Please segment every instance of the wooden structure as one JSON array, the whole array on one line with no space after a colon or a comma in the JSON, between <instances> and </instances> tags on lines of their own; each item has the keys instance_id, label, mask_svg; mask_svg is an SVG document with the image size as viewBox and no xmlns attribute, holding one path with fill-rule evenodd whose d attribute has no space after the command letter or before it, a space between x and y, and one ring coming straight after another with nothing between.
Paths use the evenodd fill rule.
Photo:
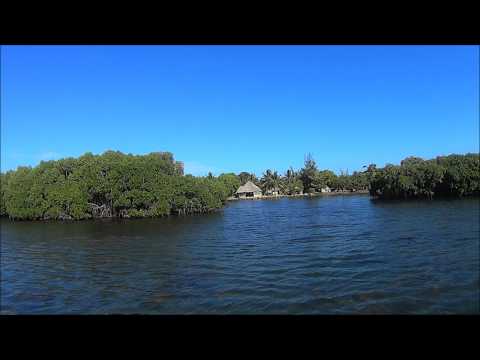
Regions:
<instances>
[{"instance_id":1,"label":"wooden structure","mask_svg":"<svg viewBox=\"0 0 480 360\"><path fill-rule=\"evenodd\" d=\"M235 193L235 197L240 198L257 198L262 197L262 190L256 185L253 182L249 181L247 183L239 187L237 191Z\"/></svg>"}]
</instances>

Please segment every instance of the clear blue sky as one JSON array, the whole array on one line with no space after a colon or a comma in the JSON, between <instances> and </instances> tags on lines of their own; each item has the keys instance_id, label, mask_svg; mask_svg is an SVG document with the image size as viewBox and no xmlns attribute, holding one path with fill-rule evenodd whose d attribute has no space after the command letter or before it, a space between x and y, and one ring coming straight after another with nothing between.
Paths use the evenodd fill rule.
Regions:
<instances>
[{"instance_id":1,"label":"clear blue sky","mask_svg":"<svg viewBox=\"0 0 480 360\"><path fill-rule=\"evenodd\" d=\"M140 154L156 151L171 151L177 160L185 161L186 171L195 174L249 171L259 174L269 167L284 172L289 166L301 168L305 153L311 152L320 168L354 171L369 163L397 163L410 154L430 159L436 155L479 151L479 48L473 46L115 46L2 46L1 52L1 167L3 171L22 165L36 165L41 160L80 155L86 152L101 153L109 149Z\"/></svg>"}]
</instances>

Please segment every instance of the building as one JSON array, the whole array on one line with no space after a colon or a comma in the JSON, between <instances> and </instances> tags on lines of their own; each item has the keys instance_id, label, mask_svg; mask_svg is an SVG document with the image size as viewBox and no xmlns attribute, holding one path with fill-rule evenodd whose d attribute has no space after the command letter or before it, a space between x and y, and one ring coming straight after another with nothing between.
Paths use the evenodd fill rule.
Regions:
<instances>
[{"instance_id":1,"label":"building","mask_svg":"<svg viewBox=\"0 0 480 360\"><path fill-rule=\"evenodd\" d=\"M331 192L331 190L327 185L326 187L321 189L322 194L323 193L327 193Z\"/></svg>"},{"instance_id":2,"label":"building","mask_svg":"<svg viewBox=\"0 0 480 360\"><path fill-rule=\"evenodd\" d=\"M262 196L262 192L260 188L250 181L249 180L246 184L239 187L235 194L235 197L240 198L257 198Z\"/></svg>"},{"instance_id":3,"label":"building","mask_svg":"<svg viewBox=\"0 0 480 360\"><path fill-rule=\"evenodd\" d=\"M273 189L266 190L265 195L272 196L278 196L280 192L281 191L277 188L273 188Z\"/></svg>"}]
</instances>

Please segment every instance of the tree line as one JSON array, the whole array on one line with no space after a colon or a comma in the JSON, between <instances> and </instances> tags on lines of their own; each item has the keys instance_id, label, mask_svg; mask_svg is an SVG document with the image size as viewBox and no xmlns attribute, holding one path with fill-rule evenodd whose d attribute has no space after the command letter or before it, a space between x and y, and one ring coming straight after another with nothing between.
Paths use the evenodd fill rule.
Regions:
<instances>
[{"instance_id":1,"label":"tree line","mask_svg":"<svg viewBox=\"0 0 480 360\"><path fill-rule=\"evenodd\" d=\"M332 171L326 169L320 170L312 156L306 155L303 168L297 171L291 167L281 176L277 171L269 169L265 171L259 180L254 174L244 172L240 173L239 177L241 184L251 181L261 188L264 194L277 193L281 195L292 195L306 193L316 193L320 192L324 189L328 188L334 191L347 191L368 190L368 180L366 172L354 172L350 176L348 172L337 175Z\"/></svg>"},{"instance_id":2,"label":"tree line","mask_svg":"<svg viewBox=\"0 0 480 360\"><path fill-rule=\"evenodd\" d=\"M108 217L156 217L174 214L180 215L209 212L221 208L228 197L234 193L240 184L236 174L223 174L217 177L195 177L183 174L183 164L174 160L173 155L167 152L159 152L141 156L127 155L120 152L108 151L100 155L86 154L78 158L68 158L56 161L45 161L34 167L19 167L14 171L10 171L1 174L1 202L0 213L14 219L82 219Z\"/></svg>"},{"instance_id":3,"label":"tree line","mask_svg":"<svg viewBox=\"0 0 480 360\"><path fill-rule=\"evenodd\" d=\"M403 160L400 165L387 164L384 168L377 169L374 164L367 167L366 173L369 184L369 191L372 196L384 199L432 198L437 197L459 197L480 194L480 165L479 154L468 153L464 155L453 154L448 156L439 156L434 159L426 160L416 157L409 157Z\"/></svg>"},{"instance_id":4,"label":"tree line","mask_svg":"<svg viewBox=\"0 0 480 360\"><path fill-rule=\"evenodd\" d=\"M298 171L290 168L283 176L272 170L266 170L261 178L257 179L253 174L243 173L239 174L241 184L249 180L252 181L262 189L263 193L270 193L274 191L280 194L290 195L304 193L316 193L327 187L334 191L349 191L368 190L371 196L383 199L399 199L445 197L460 197L480 194L480 154L469 153L464 155L454 154L447 156L439 156L434 159L427 160L417 157L409 157L401 161L400 165L387 164L384 168L379 168L374 164L363 166L364 170L350 174L342 172L338 175L329 170L319 170L314 159L310 154L306 156L303 168Z\"/></svg>"},{"instance_id":5,"label":"tree line","mask_svg":"<svg viewBox=\"0 0 480 360\"><path fill-rule=\"evenodd\" d=\"M259 179L255 174L246 172L196 177L184 174L183 164L175 160L170 152L158 152L145 155L135 155L112 151L108 151L100 155L86 154L78 158L67 158L55 161L43 161L35 167L22 167L0 174L0 215L16 219L81 219L111 217L154 217L203 213L220 209L239 186L251 181L260 187L265 195L276 193L286 195L293 195L305 193L317 193L328 187L333 191L349 191L368 190L370 195L384 199L429 198L436 196L459 196L478 195L480 191L480 167L479 154L441 156L430 160L413 157L406 158L398 165L387 164L384 168L377 168L375 164L365 166L363 171L337 174L327 169L320 170L311 155L306 156L303 168L296 170L291 167L282 175L268 168Z\"/></svg>"}]
</instances>

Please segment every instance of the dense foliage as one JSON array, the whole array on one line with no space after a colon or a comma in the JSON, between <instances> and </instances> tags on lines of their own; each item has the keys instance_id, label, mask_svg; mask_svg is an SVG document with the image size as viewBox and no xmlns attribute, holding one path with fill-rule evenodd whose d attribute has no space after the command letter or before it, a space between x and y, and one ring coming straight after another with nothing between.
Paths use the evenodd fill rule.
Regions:
<instances>
[{"instance_id":1,"label":"dense foliage","mask_svg":"<svg viewBox=\"0 0 480 360\"><path fill-rule=\"evenodd\" d=\"M480 195L480 165L479 154L454 155L442 156L435 159L425 160L415 157L410 157L403 160L399 166L389 164L378 170L375 165L370 165L366 172L370 185L370 195L386 199L409 198L432 198L436 196L453 196Z\"/></svg>"},{"instance_id":2,"label":"dense foliage","mask_svg":"<svg viewBox=\"0 0 480 360\"><path fill-rule=\"evenodd\" d=\"M372 196L388 199L405 198L432 198L436 196L455 196L478 195L480 191L480 163L478 154L441 156L431 160L412 157L404 159L399 166L389 164L381 169L372 164L364 171L337 175L329 170L320 170L311 155L306 156L303 168L297 171L290 167L282 176L276 171L266 170L259 180L254 174L243 172L237 175L230 173L215 177L210 173L205 177L183 176L183 163L175 161L172 154L167 152L138 156L108 151L101 155L85 154L81 157L42 162L36 167L19 167L15 170L0 174L0 215L16 219L81 219L101 217L159 217L173 214L180 215L208 212L221 208L229 196L233 195L240 185L252 181L260 187L265 195L273 194L294 195L305 193L317 193L328 188L334 191L347 191L368 190Z\"/></svg>"},{"instance_id":3,"label":"dense foliage","mask_svg":"<svg viewBox=\"0 0 480 360\"><path fill-rule=\"evenodd\" d=\"M304 167L298 171L294 171L291 167L282 177L276 171L266 170L260 179L256 179L253 174L241 173L241 184L249 180L254 181L262 190L264 194L276 193L280 194L291 195L302 193L317 193L327 188L333 191L349 191L368 190L372 196L388 199L407 198L431 198L435 196L457 196L478 195L480 191L480 167L479 154L473 154L441 156L431 160L426 160L416 157L410 157L403 160L399 166L389 164L380 169L373 163L364 171L351 174L341 172L339 176L329 170L319 170L315 161L309 153L305 158Z\"/></svg>"},{"instance_id":4,"label":"dense foliage","mask_svg":"<svg viewBox=\"0 0 480 360\"><path fill-rule=\"evenodd\" d=\"M14 219L82 219L96 217L155 217L173 214L186 214L208 212L222 207L229 195L230 197L241 183L235 174L223 174L217 177L196 177L183 175L183 164L174 160L171 153L153 153L142 156L126 155L119 152L108 151L101 155L86 154L78 158L69 158L56 161L41 162L37 167L20 167L1 175L1 214Z\"/></svg>"},{"instance_id":5,"label":"dense foliage","mask_svg":"<svg viewBox=\"0 0 480 360\"><path fill-rule=\"evenodd\" d=\"M257 184L262 190L264 194L276 193L286 195L292 195L304 193L316 193L328 188L335 191L349 191L366 190L368 187L368 180L366 172L355 172L351 175L346 174L342 174L338 176L333 172L329 170L319 170L312 156L309 154L305 157L304 167L296 172L292 167L282 176L275 171L269 169L264 172L262 178L258 180L252 174L244 173L240 174L242 184L249 180Z\"/></svg>"}]
</instances>

